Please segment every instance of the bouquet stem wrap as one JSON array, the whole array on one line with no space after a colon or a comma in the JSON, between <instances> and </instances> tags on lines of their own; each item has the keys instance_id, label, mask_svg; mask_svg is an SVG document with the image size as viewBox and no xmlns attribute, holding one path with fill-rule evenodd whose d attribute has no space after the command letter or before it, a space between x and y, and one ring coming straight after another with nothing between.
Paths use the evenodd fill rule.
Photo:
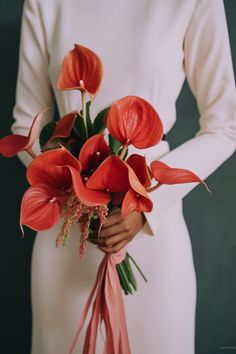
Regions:
<instances>
[{"instance_id":1,"label":"bouquet stem wrap","mask_svg":"<svg viewBox=\"0 0 236 354\"><path fill-rule=\"evenodd\" d=\"M109 255L105 255L99 267L96 280L83 311L79 326L69 353L70 354L74 352L77 341L82 330L90 307L94 298L92 314L86 333L83 350L83 354L96 354L96 343L99 324L104 321L106 331L106 335L103 354L131 354L126 323L122 291L116 269L116 264L121 263L125 257L125 249L123 249L115 254Z\"/></svg>"}]
</instances>

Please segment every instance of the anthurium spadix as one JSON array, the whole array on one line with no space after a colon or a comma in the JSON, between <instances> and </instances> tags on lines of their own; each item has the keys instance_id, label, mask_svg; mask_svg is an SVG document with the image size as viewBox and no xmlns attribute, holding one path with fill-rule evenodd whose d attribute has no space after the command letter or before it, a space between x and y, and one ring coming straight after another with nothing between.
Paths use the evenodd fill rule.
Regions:
<instances>
[{"instance_id":1,"label":"anthurium spadix","mask_svg":"<svg viewBox=\"0 0 236 354\"><path fill-rule=\"evenodd\" d=\"M44 113L49 109L47 108L36 115L31 126L28 136L24 136L16 134L9 135L5 137L0 140L0 152L3 156L7 157L11 157L22 151L27 151L29 154L34 156L34 153L32 151L32 147L38 138L40 133L42 123L44 118Z\"/></svg>"},{"instance_id":2,"label":"anthurium spadix","mask_svg":"<svg viewBox=\"0 0 236 354\"><path fill-rule=\"evenodd\" d=\"M57 83L57 88L60 90L73 90L77 89L81 91L86 91L92 98L97 92L99 88L101 82L102 76L102 64L100 59L94 52L87 48L81 45L75 44L73 49L65 56L59 75Z\"/></svg>"},{"instance_id":3,"label":"anthurium spadix","mask_svg":"<svg viewBox=\"0 0 236 354\"><path fill-rule=\"evenodd\" d=\"M163 135L163 126L158 114L152 106L148 102L141 98L134 96L126 96L120 99L119 99L112 104L108 113L107 120L107 127L111 135L125 146L132 145L141 149L150 147L159 143Z\"/></svg>"}]
</instances>

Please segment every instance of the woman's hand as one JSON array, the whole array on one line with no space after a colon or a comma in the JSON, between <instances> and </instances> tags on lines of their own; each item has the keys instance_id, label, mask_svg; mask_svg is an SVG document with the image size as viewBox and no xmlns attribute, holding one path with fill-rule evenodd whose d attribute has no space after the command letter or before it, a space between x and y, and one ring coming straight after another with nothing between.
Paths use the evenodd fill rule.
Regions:
<instances>
[{"instance_id":1,"label":"woman's hand","mask_svg":"<svg viewBox=\"0 0 236 354\"><path fill-rule=\"evenodd\" d=\"M109 254L118 252L121 249L129 242L133 239L139 230L141 229L145 222L145 218L143 214L135 211L131 213L127 216L123 217L120 210L108 216L106 221L101 230L99 237L99 239L95 230L90 240L91 242L98 245L99 249L101 249L104 253Z\"/></svg>"}]
</instances>

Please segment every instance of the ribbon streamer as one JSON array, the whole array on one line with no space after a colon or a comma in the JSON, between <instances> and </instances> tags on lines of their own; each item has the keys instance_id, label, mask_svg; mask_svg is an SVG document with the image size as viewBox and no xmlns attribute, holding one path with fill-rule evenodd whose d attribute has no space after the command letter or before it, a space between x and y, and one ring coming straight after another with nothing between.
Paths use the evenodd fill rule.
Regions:
<instances>
[{"instance_id":1,"label":"ribbon streamer","mask_svg":"<svg viewBox=\"0 0 236 354\"><path fill-rule=\"evenodd\" d=\"M116 269L116 264L121 263L125 256L125 249L123 249L115 254L109 255L105 255L99 267L96 280L94 286L91 291L81 317L80 323L70 350L69 354L73 353L80 334L82 330L90 307L95 295L91 318L86 333L83 350L83 354L96 354L96 343L99 324L104 320L106 335L103 354L131 354L128 336L123 299L122 291Z\"/></svg>"}]
</instances>

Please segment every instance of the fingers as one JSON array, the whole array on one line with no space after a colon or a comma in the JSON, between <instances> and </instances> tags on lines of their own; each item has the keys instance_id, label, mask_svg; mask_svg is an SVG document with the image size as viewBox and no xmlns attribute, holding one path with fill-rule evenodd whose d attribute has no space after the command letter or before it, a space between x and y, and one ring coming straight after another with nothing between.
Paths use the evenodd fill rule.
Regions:
<instances>
[{"instance_id":1,"label":"fingers","mask_svg":"<svg viewBox=\"0 0 236 354\"><path fill-rule=\"evenodd\" d=\"M116 224L120 222L123 218L121 214L121 210L119 208L117 211L107 217L106 221L103 226L103 229L107 228Z\"/></svg>"},{"instance_id":2,"label":"fingers","mask_svg":"<svg viewBox=\"0 0 236 354\"><path fill-rule=\"evenodd\" d=\"M100 247L112 247L116 245L117 243L126 239L129 239L130 236L126 233L119 233L117 235L105 238L91 238L92 243L93 243L99 246Z\"/></svg>"},{"instance_id":3,"label":"fingers","mask_svg":"<svg viewBox=\"0 0 236 354\"><path fill-rule=\"evenodd\" d=\"M111 247L99 247L100 250L109 255L109 254L116 253L122 249L129 241L130 240L126 239L124 240L123 240L117 243L115 246Z\"/></svg>"}]
</instances>

